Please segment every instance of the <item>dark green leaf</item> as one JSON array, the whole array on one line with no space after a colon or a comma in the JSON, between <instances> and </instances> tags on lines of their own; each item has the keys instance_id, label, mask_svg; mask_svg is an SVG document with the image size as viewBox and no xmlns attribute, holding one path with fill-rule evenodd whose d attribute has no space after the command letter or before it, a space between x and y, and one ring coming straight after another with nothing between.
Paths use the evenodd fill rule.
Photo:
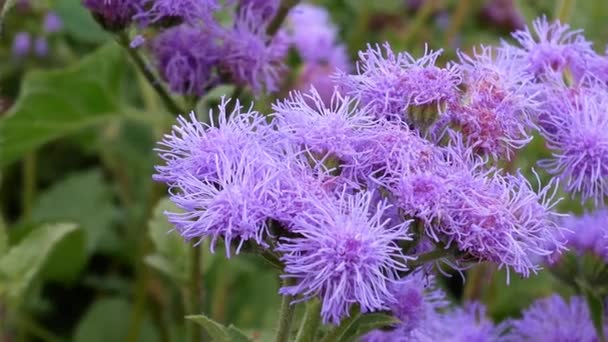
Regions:
<instances>
[{"instance_id":1,"label":"dark green leaf","mask_svg":"<svg viewBox=\"0 0 608 342\"><path fill-rule=\"evenodd\" d=\"M36 276L45 264L50 254L60 241L65 238L68 234L76 232L78 227L74 224L54 224L40 227L32 231L17 245L11 248L7 254L0 258L0 277L3 281L0 284L0 294L5 293L11 301L19 301L22 297Z\"/></svg>"},{"instance_id":2,"label":"dark green leaf","mask_svg":"<svg viewBox=\"0 0 608 342\"><path fill-rule=\"evenodd\" d=\"M29 152L52 140L116 118L124 112L119 96L121 83L125 67L124 59L117 46L111 44L82 59L78 64L68 68L50 71L34 71L27 74L23 81L20 96L7 115L0 120L0 148L3 152L3 157L0 162L0 166L13 162Z\"/></svg>"},{"instance_id":3,"label":"dark green leaf","mask_svg":"<svg viewBox=\"0 0 608 342\"><path fill-rule=\"evenodd\" d=\"M591 318L597 333L601 341L605 342L604 329L603 318L604 320L604 305L603 301L601 297L594 293L592 289L585 286L581 286L581 290L582 290L586 300L589 310Z\"/></svg>"},{"instance_id":4,"label":"dark green leaf","mask_svg":"<svg viewBox=\"0 0 608 342\"><path fill-rule=\"evenodd\" d=\"M116 298L98 300L91 306L78 325L73 341L78 342L96 342L125 341L128 335L129 323L129 316L132 310L131 305L123 299ZM138 341L145 342L155 342L159 340L158 335L154 330L150 320L144 317Z\"/></svg>"},{"instance_id":5,"label":"dark green leaf","mask_svg":"<svg viewBox=\"0 0 608 342\"><path fill-rule=\"evenodd\" d=\"M378 329L389 327L394 325L400 321L392 316L387 314L381 313L368 313L370 314L361 315L353 324L349 330L345 333L343 338L339 341L350 341L369 332L373 330Z\"/></svg>"},{"instance_id":6,"label":"dark green leaf","mask_svg":"<svg viewBox=\"0 0 608 342\"><path fill-rule=\"evenodd\" d=\"M227 342L231 341L231 336L227 328L221 324L212 320L204 315L191 315L184 317L187 319L203 327L207 332L213 341L220 342Z\"/></svg>"},{"instance_id":7,"label":"dark green leaf","mask_svg":"<svg viewBox=\"0 0 608 342\"><path fill-rule=\"evenodd\" d=\"M0 257L2 257L8 250L8 237L4 220L0 215Z\"/></svg>"}]
</instances>

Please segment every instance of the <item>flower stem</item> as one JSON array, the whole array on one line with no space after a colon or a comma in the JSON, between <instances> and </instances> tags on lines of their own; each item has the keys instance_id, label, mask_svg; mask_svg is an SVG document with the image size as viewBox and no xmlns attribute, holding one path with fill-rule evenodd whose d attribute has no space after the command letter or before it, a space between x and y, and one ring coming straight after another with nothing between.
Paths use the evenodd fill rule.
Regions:
<instances>
[{"instance_id":1,"label":"flower stem","mask_svg":"<svg viewBox=\"0 0 608 342\"><path fill-rule=\"evenodd\" d=\"M190 280L189 299L190 303L189 314L193 315L202 313L202 297L203 293L202 284L201 263L202 245L200 244L192 247ZM191 332L191 342L200 342L202 335L201 327L193 326Z\"/></svg>"},{"instance_id":2,"label":"flower stem","mask_svg":"<svg viewBox=\"0 0 608 342\"><path fill-rule=\"evenodd\" d=\"M320 320L320 312L321 304L318 299L314 298L307 303L305 315L304 316L300 328L296 337L296 342L305 342L314 341L319 326Z\"/></svg>"},{"instance_id":3,"label":"flower stem","mask_svg":"<svg viewBox=\"0 0 608 342\"><path fill-rule=\"evenodd\" d=\"M276 334L275 342L288 342L290 335L292 322L294 317L295 311L295 306L291 302L293 301L294 297L290 295L283 295L279 316L279 325ZM283 286L290 286L295 284L295 279L291 278L283 278Z\"/></svg>"},{"instance_id":4,"label":"flower stem","mask_svg":"<svg viewBox=\"0 0 608 342\"><path fill-rule=\"evenodd\" d=\"M276 34L279 29L286 18L289 12L292 8L298 4L299 0L282 0L279 8L278 9L276 14L270 23L267 28L267 34L270 38Z\"/></svg>"},{"instance_id":5,"label":"flower stem","mask_svg":"<svg viewBox=\"0 0 608 342\"><path fill-rule=\"evenodd\" d=\"M35 198L36 188L36 156L35 152L31 152L24 157L23 164L23 188L22 207L23 217L28 221L31 215L32 207Z\"/></svg>"},{"instance_id":6,"label":"flower stem","mask_svg":"<svg viewBox=\"0 0 608 342\"><path fill-rule=\"evenodd\" d=\"M159 96L167 109L174 115L184 114L185 113L169 94L167 90L164 87L160 80L157 79L153 71L139 53L137 49L134 49L129 46L129 39L127 34L123 31L117 35L117 41L127 52L134 63Z\"/></svg>"}]
</instances>

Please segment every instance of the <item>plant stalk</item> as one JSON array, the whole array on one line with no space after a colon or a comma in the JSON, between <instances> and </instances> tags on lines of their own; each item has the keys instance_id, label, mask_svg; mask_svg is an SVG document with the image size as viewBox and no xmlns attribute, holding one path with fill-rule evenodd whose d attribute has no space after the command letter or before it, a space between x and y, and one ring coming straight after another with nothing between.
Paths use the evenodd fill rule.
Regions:
<instances>
[{"instance_id":1,"label":"plant stalk","mask_svg":"<svg viewBox=\"0 0 608 342\"><path fill-rule=\"evenodd\" d=\"M296 337L296 342L310 342L314 341L320 322L320 314L321 304L319 300L315 298L311 300L307 303L305 315L304 316L300 328Z\"/></svg>"},{"instance_id":2,"label":"plant stalk","mask_svg":"<svg viewBox=\"0 0 608 342\"><path fill-rule=\"evenodd\" d=\"M283 295L279 316L279 325L276 334L275 342L286 342L289 340L291 329L291 327L295 313L295 305L292 305L292 302L295 296L287 295ZM290 286L295 284L295 279L291 278L283 278L283 286Z\"/></svg>"}]
</instances>

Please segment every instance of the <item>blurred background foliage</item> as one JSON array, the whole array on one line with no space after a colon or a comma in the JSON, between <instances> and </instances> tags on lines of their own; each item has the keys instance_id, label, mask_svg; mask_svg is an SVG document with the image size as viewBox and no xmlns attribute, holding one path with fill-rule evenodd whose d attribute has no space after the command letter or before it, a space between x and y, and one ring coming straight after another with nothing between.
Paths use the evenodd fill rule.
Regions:
<instances>
[{"instance_id":1,"label":"blurred background foliage","mask_svg":"<svg viewBox=\"0 0 608 342\"><path fill-rule=\"evenodd\" d=\"M77 0L37 0L25 5L20 1L7 13L0 41L0 219L0 337L15 336L18 340L77 341L157 341L182 340L190 326L182 318L193 310L188 294L193 285L204 289L202 309L210 317L222 323L232 323L260 341L272 332L279 303L277 273L261 259L244 254L226 261L222 249L211 255L205 248L201 260L202 284L192 284L189 277L192 248L173 233L162 212L172 204L163 199L166 189L150 180L157 159L153 151L155 141L170 128L174 120L110 35L104 32ZM552 0L524 1L481 0L377 1L354 0L320 0L315 3L328 7L354 62L357 52L368 44L390 42L395 51L406 50L418 56L427 42L432 49L445 48L444 61L455 57L457 49L468 51L477 44L494 44L541 14L554 19L565 5L565 18L574 27L583 29L598 51L604 50L608 35L608 2L603 0L556 1ZM505 271L483 263L466 272L466 283L458 273L441 281L455 301L482 300L495 320L516 315L535 298L557 291L567 295L571 291L546 271L524 280L513 276L507 286ZM28 32L33 37L47 39L48 51L15 57L12 48L17 32ZM539 138L520 155L516 166L528 171L540 155L547 154ZM233 92L229 85L216 88L195 106L201 114L222 95ZM45 15L50 10L58 14L64 26L57 32L45 33L41 26ZM266 111L275 97L266 94L256 100L256 107ZM297 58L290 58L292 82L299 71ZM581 211L572 200L561 204L564 211ZM502 3L508 9L495 11ZM242 100L254 100L244 93Z\"/></svg>"}]
</instances>

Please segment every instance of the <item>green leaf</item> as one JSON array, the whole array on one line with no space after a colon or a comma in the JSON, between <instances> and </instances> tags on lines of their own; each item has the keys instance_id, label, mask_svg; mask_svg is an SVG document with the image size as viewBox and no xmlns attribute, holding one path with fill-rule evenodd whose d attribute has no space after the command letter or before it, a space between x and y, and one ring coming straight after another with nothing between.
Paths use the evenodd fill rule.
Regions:
<instances>
[{"instance_id":1,"label":"green leaf","mask_svg":"<svg viewBox=\"0 0 608 342\"><path fill-rule=\"evenodd\" d=\"M229 334L228 329L221 324L216 322L204 315L191 315L184 317L187 319L203 327L207 332L213 341L220 342L227 342L231 341L230 336L231 338L230 332Z\"/></svg>"},{"instance_id":2,"label":"green leaf","mask_svg":"<svg viewBox=\"0 0 608 342\"><path fill-rule=\"evenodd\" d=\"M166 211L178 211L178 208L168 199L162 199L155 209L149 224L149 235L155 247L155 254L147 256L146 262L168 276L177 280L180 284L184 284L188 281L189 259L189 252L192 247L188 244L174 231L172 231L173 227L168 221L164 213Z\"/></svg>"},{"instance_id":3,"label":"green leaf","mask_svg":"<svg viewBox=\"0 0 608 342\"><path fill-rule=\"evenodd\" d=\"M93 169L83 172L75 173L54 184L51 188L40 195L37 202L32 210L32 222L54 222L63 221L76 222L86 231L86 250L90 253L94 251L105 235L111 234L112 226L118 217L118 211L114 204L111 190L105 182L100 169Z\"/></svg>"},{"instance_id":4,"label":"green leaf","mask_svg":"<svg viewBox=\"0 0 608 342\"><path fill-rule=\"evenodd\" d=\"M392 326L400 322L399 320L392 316L387 314L381 313L371 313L359 316L349 329L345 332L344 336L339 341L350 341L369 332L373 330Z\"/></svg>"},{"instance_id":5,"label":"green leaf","mask_svg":"<svg viewBox=\"0 0 608 342\"><path fill-rule=\"evenodd\" d=\"M0 32L2 32L4 23L4 19L9 10L16 4L16 0L5 0L4 4L0 13Z\"/></svg>"},{"instance_id":6,"label":"green leaf","mask_svg":"<svg viewBox=\"0 0 608 342\"><path fill-rule=\"evenodd\" d=\"M0 121L0 148L3 152L3 157L0 161L0 166L13 162L29 152L52 140L113 119L122 114L121 102L119 95L125 68L124 59L117 45L111 44L82 59L79 63L69 68L49 71L32 71L25 76L19 98L9 112Z\"/></svg>"},{"instance_id":7,"label":"green leaf","mask_svg":"<svg viewBox=\"0 0 608 342\"><path fill-rule=\"evenodd\" d=\"M96 23L91 14L81 3L81 1L69 0L60 0L55 3L54 9L62 20L65 32L75 39L85 42L92 43L100 43L109 39L110 35L108 34Z\"/></svg>"},{"instance_id":8,"label":"green leaf","mask_svg":"<svg viewBox=\"0 0 608 342\"><path fill-rule=\"evenodd\" d=\"M602 298L598 295L588 286L581 282L580 287L585 297L593 324L600 339L600 341L605 342L607 337L604 334L604 326L603 322L604 316L604 304Z\"/></svg>"},{"instance_id":9,"label":"green leaf","mask_svg":"<svg viewBox=\"0 0 608 342\"><path fill-rule=\"evenodd\" d=\"M19 301L44 265L49 255L61 240L65 238L69 234L75 232L78 227L74 224L54 224L40 227L31 232L18 244L9 250L8 254L0 258L0 277L2 280L0 283L0 294L6 294L11 301Z\"/></svg>"},{"instance_id":10,"label":"green leaf","mask_svg":"<svg viewBox=\"0 0 608 342\"><path fill-rule=\"evenodd\" d=\"M250 342L251 340L246 334L234 326L234 325L230 325L227 329L228 334L231 342Z\"/></svg>"},{"instance_id":11,"label":"green leaf","mask_svg":"<svg viewBox=\"0 0 608 342\"><path fill-rule=\"evenodd\" d=\"M96 301L89 309L77 326L73 341L78 342L96 342L125 341L128 335L129 323L129 315L132 310L130 303L123 299L119 298L110 298ZM159 341L158 335L148 317L144 317L138 340L142 342L154 342Z\"/></svg>"}]
</instances>

